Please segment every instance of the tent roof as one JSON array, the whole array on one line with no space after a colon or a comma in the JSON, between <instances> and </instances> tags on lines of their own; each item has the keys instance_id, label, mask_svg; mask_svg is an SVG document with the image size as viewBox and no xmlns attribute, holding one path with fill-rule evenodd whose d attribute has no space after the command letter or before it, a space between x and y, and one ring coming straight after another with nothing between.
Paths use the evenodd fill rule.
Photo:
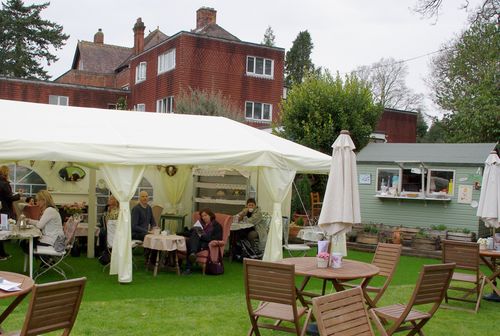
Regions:
<instances>
[{"instance_id":1,"label":"tent roof","mask_svg":"<svg viewBox=\"0 0 500 336\"><path fill-rule=\"evenodd\" d=\"M299 172L309 172L328 173L330 165L331 157L322 153L229 119L218 117L109 110L30 103L6 100L0 100L0 114L9 127L4 127L0 133L0 160L40 160L121 164L128 165L143 164L152 165L175 164L247 167L270 167L295 170Z\"/></svg>"}]
</instances>

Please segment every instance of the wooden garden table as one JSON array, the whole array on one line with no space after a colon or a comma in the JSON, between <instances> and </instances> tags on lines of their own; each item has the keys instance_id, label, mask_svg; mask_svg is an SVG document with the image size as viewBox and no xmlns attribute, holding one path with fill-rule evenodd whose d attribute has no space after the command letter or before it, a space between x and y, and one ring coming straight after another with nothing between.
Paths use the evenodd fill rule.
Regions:
<instances>
[{"instance_id":1,"label":"wooden garden table","mask_svg":"<svg viewBox=\"0 0 500 336\"><path fill-rule=\"evenodd\" d=\"M29 294L32 289L34 282L31 277L21 274L9 272L0 271L0 277L4 279L8 280L12 282L21 283L19 291L5 291L0 289L0 299L15 298L10 304L2 313L0 316L0 335L1 333L1 326L2 322L6 319L25 297Z\"/></svg>"},{"instance_id":2,"label":"wooden garden table","mask_svg":"<svg viewBox=\"0 0 500 336\"><path fill-rule=\"evenodd\" d=\"M496 278L500 278L500 267L497 267L497 259L500 259L500 251L496 250L491 250L485 249L487 250L480 250L480 256L481 260L485 263L492 272L493 273L487 277L491 281L493 289L496 293L496 294L500 296L500 290L497 286Z\"/></svg>"},{"instance_id":3,"label":"wooden garden table","mask_svg":"<svg viewBox=\"0 0 500 336\"><path fill-rule=\"evenodd\" d=\"M366 300L371 309L376 306L375 305L365 290L372 277L378 274L380 270L378 267L369 263L345 259L342 260L342 267L338 268L317 268L317 257L296 257L294 258L286 258L280 261L280 263L287 264L291 264L295 265L295 275L304 276L301 286L297 289L299 299L303 305L307 306L311 303L305 299L303 295L311 297L319 296L320 294L303 291L311 278L316 278L329 281L333 284L334 288L339 292L345 289L341 282L357 279L363 279L360 285L363 291ZM326 281L324 281L321 295L325 294Z\"/></svg>"}]
</instances>

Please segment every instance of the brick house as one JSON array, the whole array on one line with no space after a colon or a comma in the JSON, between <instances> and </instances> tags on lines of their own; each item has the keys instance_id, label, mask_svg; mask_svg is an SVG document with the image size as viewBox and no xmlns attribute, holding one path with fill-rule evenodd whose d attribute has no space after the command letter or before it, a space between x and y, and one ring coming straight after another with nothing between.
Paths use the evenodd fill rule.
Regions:
<instances>
[{"instance_id":1,"label":"brick house","mask_svg":"<svg viewBox=\"0 0 500 336\"><path fill-rule=\"evenodd\" d=\"M117 101L121 97L127 100L127 108L142 111L168 113L175 111L175 99L183 92L188 92L192 88L216 93L220 92L240 114L247 124L258 127L269 126L273 121L277 121L280 112L279 105L283 93L284 49L242 41L216 24L216 11L211 8L201 7L196 14L196 28L189 32L181 31L169 37L157 29L144 36L145 26L140 17L133 27L134 44L132 48L104 44L104 34L100 29L94 36L93 42L79 41L76 48L71 69L53 81L30 81L18 79L0 78L0 99L6 99L86 107L115 108Z\"/></svg>"},{"instance_id":2,"label":"brick house","mask_svg":"<svg viewBox=\"0 0 500 336\"><path fill-rule=\"evenodd\" d=\"M143 111L167 113L175 111L176 97L190 89L198 89L222 94L241 115L241 119L251 126L265 128L278 121L280 112L280 101L283 95L285 49L241 41L216 23L216 10L202 6L196 13L196 28L190 31L181 31L171 36L166 35L157 28L144 37L145 25L139 17L133 27L133 47L116 46L104 43L104 34L99 28L92 41L78 41L71 68L65 73L53 81L28 80L0 77L0 99L5 99L86 107L115 108L119 100L126 100L128 109ZM416 114L412 112L385 109L375 133L388 142L416 142Z\"/></svg>"}]
</instances>

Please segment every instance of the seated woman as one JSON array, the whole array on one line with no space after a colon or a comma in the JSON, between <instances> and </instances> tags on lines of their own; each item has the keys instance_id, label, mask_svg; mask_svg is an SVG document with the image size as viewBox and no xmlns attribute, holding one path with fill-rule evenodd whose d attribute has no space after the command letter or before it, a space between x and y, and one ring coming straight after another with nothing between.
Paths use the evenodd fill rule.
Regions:
<instances>
[{"instance_id":1,"label":"seated woman","mask_svg":"<svg viewBox=\"0 0 500 336\"><path fill-rule=\"evenodd\" d=\"M240 212L237 215L240 222L250 223L254 225L253 227L237 231L237 235L236 239L237 243L235 247L236 251L232 251L234 256L251 257L249 256L242 256L241 246L243 240L247 240L249 242L254 255L258 257L262 252L264 250L267 237L267 231L266 222L260 209L257 205L255 198L249 198L246 202L245 208Z\"/></svg>"},{"instance_id":2,"label":"seated woman","mask_svg":"<svg viewBox=\"0 0 500 336\"><path fill-rule=\"evenodd\" d=\"M105 251L107 250L107 222L110 220L117 220L119 212L119 203L113 195L110 195L108 199L105 211L102 216L100 221L99 242L99 247L97 255L101 255Z\"/></svg>"},{"instance_id":3,"label":"seated woman","mask_svg":"<svg viewBox=\"0 0 500 336\"><path fill-rule=\"evenodd\" d=\"M50 193L46 190L41 190L36 194L37 204L40 206L42 214L40 220L27 219L27 223L37 226L42 231L42 236L34 239L34 247L39 245L46 246L53 246L58 236L64 236L61 216L56 206ZM21 247L25 253L28 253L28 243ZM25 240L21 243L27 243Z\"/></svg>"},{"instance_id":4,"label":"seated woman","mask_svg":"<svg viewBox=\"0 0 500 336\"><path fill-rule=\"evenodd\" d=\"M187 249L188 257L186 263L186 267L183 273L185 275L191 274L191 269L192 265L196 260L196 253L207 249L211 240L222 240L223 234L222 226L216 221L215 214L209 209L207 208L200 211L200 220L190 229L190 236L187 242Z\"/></svg>"}]
</instances>

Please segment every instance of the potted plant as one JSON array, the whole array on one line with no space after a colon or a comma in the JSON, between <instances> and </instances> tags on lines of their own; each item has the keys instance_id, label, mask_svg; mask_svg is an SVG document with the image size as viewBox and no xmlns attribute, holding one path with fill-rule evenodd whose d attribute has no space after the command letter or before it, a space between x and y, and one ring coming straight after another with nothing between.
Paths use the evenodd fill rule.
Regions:
<instances>
[{"instance_id":1,"label":"potted plant","mask_svg":"<svg viewBox=\"0 0 500 336\"><path fill-rule=\"evenodd\" d=\"M476 240L476 236L475 233L466 228L465 228L461 230L452 231L448 231L447 234L446 239L451 240L457 241L472 242Z\"/></svg>"},{"instance_id":2,"label":"potted plant","mask_svg":"<svg viewBox=\"0 0 500 336\"><path fill-rule=\"evenodd\" d=\"M320 268L327 268L330 256L328 252L320 252L317 256L317 267Z\"/></svg>"},{"instance_id":3,"label":"potted plant","mask_svg":"<svg viewBox=\"0 0 500 336\"><path fill-rule=\"evenodd\" d=\"M430 235L428 231L421 229L415 236L412 243L412 247L418 250L435 250L439 249L440 245L440 240L439 236L434 236Z\"/></svg>"},{"instance_id":4,"label":"potted plant","mask_svg":"<svg viewBox=\"0 0 500 336\"><path fill-rule=\"evenodd\" d=\"M289 227L288 240L291 241L296 240L297 238L298 233L302 228L304 226L304 222L302 218L300 217L295 220L295 221L291 223Z\"/></svg>"},{"instance_id":5,"label":"potted plant","mask_svg":"<svg viewBox=\"0 0 500 336\"><path fill-rule=\"evenodd\" d=\"M371 244L377 244L378 242L378 234L379 230L377 226L374 224L367 224L363 226L363 231L359 233L356 240L358 243Z\"/></svg>"}]
</instances>

